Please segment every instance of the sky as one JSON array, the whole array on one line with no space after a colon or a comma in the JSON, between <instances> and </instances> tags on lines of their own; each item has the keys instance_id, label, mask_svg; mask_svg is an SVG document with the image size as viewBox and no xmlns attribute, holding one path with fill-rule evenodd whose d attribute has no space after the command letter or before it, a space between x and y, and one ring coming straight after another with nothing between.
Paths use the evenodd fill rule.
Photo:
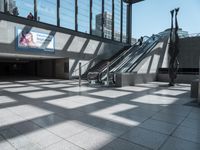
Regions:
<instances>
[{"instance_id":1,"label":"sky","mask_svg":"<svg viewBox=\"0 0 200 150\"><path fill-rule=\"evenodd\" d=\"M132 8L133 13L132 16L132 28L133 36L134 38L138 38L145 35L149 36L160 32L163 31L171 26L170 10L171 10L175 8L180 7L180 10L178 15L179 27L183 29L184 31L188 31L190 33L188 34L196 33L200 33L200 0L145 0L145 1L138 3L134 4Z\"/></svg>"}]
</instances>

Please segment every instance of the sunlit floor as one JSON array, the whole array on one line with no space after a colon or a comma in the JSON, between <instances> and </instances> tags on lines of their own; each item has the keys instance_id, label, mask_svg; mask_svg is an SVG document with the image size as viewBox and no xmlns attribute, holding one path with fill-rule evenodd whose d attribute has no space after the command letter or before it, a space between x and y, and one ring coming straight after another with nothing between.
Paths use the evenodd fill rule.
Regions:
<instances>
[{"instance_id":1,"label":"sunlit floor","mask_svg":"<svg viewBox=\"0 0 200 150\"><path fill-rule=\"evenodd\" d=\"M0 81L0 150L38 150L42 149L49 150L138 150L194 150L200 150L200 107L191 106L190 102L194 100L190 98L190 86L186 84L179 84L174 87L167 87L167 83L161 83L155 82L119 88L98 88L85 86L83 81L83 87L78 87L78 82L74 81L47 79L38 79L34 80L26 80Z\"/></svg>"}]
</instances>

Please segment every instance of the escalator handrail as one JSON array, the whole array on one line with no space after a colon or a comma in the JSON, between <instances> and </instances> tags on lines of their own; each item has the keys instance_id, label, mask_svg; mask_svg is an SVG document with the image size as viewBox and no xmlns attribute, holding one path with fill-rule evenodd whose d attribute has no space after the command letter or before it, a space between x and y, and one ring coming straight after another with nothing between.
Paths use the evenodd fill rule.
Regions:
<instances>
[{"instance_id":1,"label":"escalator handrail","mask_svg":"<svg viewBox=\"0 0 200 150\"><path fill-rule=\"evenodd\" d=\"M121 60L122 55L124 57L128 52L128 55L131 50L132 52L132 49L136 47L137 46L138 46L139 42L140 41L137 42L133 45L126 51L123 53L122 53L110 63L110 67L114 65L120 58ZM104 73L102 72L105 72L107 69L105 66L102 71L99 72L100 75ZM145 36L143 37L148 38L145 42L151 37ZM138 48L139 47L137 47L137 48ZM135 49L135 51L136 51L136 50Z\"/></svg>"},{"instance_id":2,"label":"escalator handrail","mask_svg":"<svg viewBox=\"0 0 200 150\"><path fill-rule=\"evenodd\" d=\"M145 53L141 55L142 56L138 58L133 64L134 65L130 65L132 66L130 67L125 71L128 72L132 72L135 68L137 65L138 64L142 61L140 60L143 60L144 56L145 56L151 52L152 49L153 51L153 49L157 44L159 41L159 40L158 38L155 42L154 40L154 44L153 42L151 46L146 52L145 50Z\"/></svg>"},{"instance_id":3,"label":"escalator handrail","mask_svg":"<svg viewBox=\"0 0 200 150\"><path fill-rule=\"evenodd\" d=\"M147 51L143 49L147 49L149 48L145 46L149 46L149 42L151 39L150 38L144 43L143 43L142 47L138 47L140 48L136 51L138 52L142 50L145 51ZM133 53L128 56L126 57L130 57L125 60L127 61L122 61L124 62L120 65L119 63L120 66L119 66L117 70L119 70L119 67L121 68L127 63L131 60L129 59L131 59L133 58L129 56L131 55L135 55L135 53Z\"/></svg>"},{"instance_id":4,"label":"escalator handrail","mask_svg":"<svg viewBox=\"0 0 200 150\"><path fill-rule=\"evenodd\" d=\"M152 37L148 37L148 38L143 44L140 48L139 46L138 49L134 50L134 55L136 51L139 51L145 47L148 46L149 41L151 41ZM106 77L103 77L106 75L102 76L103 73L105 73L106 69L101 72L100 73L101 80L102 80ZM120 69L123 65L124 66L125 63L131 59L130 57L127 61L126 59L126 62L122 61L123 63L122 65L121 63ZM130 56L132 53L130 54L129 52L129 55L124 58L125 60L125 58ZM116 71L112 71L110 72L114 72ZM134 47L129 48L131 49Z\"/></svg>"}]
</instances>

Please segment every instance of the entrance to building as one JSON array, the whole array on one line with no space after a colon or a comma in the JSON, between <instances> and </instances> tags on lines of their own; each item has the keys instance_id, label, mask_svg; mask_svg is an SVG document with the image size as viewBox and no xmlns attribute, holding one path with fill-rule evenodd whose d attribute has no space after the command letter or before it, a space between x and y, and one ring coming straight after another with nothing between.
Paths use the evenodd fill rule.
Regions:
<instances>
[{"instance_id":1,"label":"entrance to building","mask_svg":"<svg viewBox=\"0 0 200 150\"><path fill-rule=\"evenodd\" d=\"M48 59L36 60L18 59L1 59L0 62L0 77L32 77L59 78L67 79L68 77L68 67L66 67L66 60L64 59Z\"/></svg>"}]
</instances>

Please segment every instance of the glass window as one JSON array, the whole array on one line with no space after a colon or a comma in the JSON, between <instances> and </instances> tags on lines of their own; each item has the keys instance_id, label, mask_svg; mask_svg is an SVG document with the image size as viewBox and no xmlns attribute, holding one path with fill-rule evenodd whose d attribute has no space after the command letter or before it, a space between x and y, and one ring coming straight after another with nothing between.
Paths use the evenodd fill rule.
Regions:
<instances>
[{"instance_id":1,"label":"glass window","mask_svg":"<svg viewBox=\"0 0 200 150\"><path fill-rule=\"evenodd\" d=\"M114 7L114 40L119 41L120 41L120 29L121 23L120 25L121 19L121 0L115 0L114 3L115 4Z\"/></svg>"},{"instance_id":2,"label":"glass window","mask_svg":"<svg viewBox=\"0 0 200 150\"><path fill-rule=\"evenodd\" d=\"M3 12L4 12L4 0L0 0L0 11Z\"/></svg>"},{"instance_id":3,"label":"glass window","mask_svg":"<svg viewBox=\"0 0 200 150\"><path fill-rule=\"evenodd\" d=\"M92 34L95 35L100 36L101 38L102 32L102 0L93 0L92 5Z\"/></svg>"},{"instance_id":4,"label":"glass window","mask_svg":"<svg viewBox=\"0 0 200 150\"><path fill-rule=\"evenodd\" d=\"M78 0L78 31L86 33L89 33L90 29L90 24L89 26L90 22L90 0Z\"/></svg>"},{"instance_id":5,"label":"glass window","mask_svg":"<svg viewBox=\"0 0 200 150\"><path fill-rule=\"evenodd\" d=\"M104 30L104 37L110 39L111 39L112 35L112 0L105 0L104 3L104 28L103 26ZM106 30L110 32L105 32Z\"/></svg>"},{"instance_id":6,"label":"glass window","mask_svg":"<svg viewBox=\"0 0 200 150\"><path fill-rule=\"evenodd\" d=\"M27 18L30 12L33 16L34 14L34 0L8 0L10 1L9 6L9 7L13 8L12 7L14 8L17 7L19 15L19 16Z\"/></svg>"},{"instance_id":7,"label":"glass window","mask_svg":"<svg viewBox=\"0 0 200 150\"><path fill-rule=\"evenodd\" d=\"M63 27L74 30L75 28L75 0L60 0L60 26Z\"/></svg>"},{"instance_id":8,"label":"glass window","mask_svg":"<svg viewBox=\"0 0 200 150\"><path fill-rule=\"evenodd\" d=\"M38 16L37 20L43 22L55 25L57 24L57 0L37 0L38 12Z\"/></svg>"},{"instance_id":9,"label":"glass window","mask_svg":"<svg viewBox=\"0 0 200 150\"><path fill-rule=\"evenodd\" d=\"M127 4L125 3L123 3L123 25L122 29L123 27L122 31L123 29L122 34L122 42L127 43L127 32L126 34L127 28Z\"/></svg>"}]
</instances>

